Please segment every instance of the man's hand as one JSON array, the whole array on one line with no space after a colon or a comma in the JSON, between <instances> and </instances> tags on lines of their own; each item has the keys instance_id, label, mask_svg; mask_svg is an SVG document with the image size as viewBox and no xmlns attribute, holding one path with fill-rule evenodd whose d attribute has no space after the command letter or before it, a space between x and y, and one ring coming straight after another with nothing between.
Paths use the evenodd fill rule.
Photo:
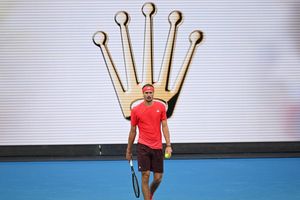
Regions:
<instances>
[{"instance_id":1,"label":"man's hand","mask_svg":"<svg viewBox=\"0 0 300 200\"><path fill-rule=\"evenodd\" d=\"M126 152L126 158L129 162L132 158L132 151L127 149Z\"/></svg>"},{"instance_id":2,"label":"man's hand","mask_svg":"<svg viewBox=\"0 0 300 200\"><path fill-rule=\"evenodd\" d=\"M172 154L172 147L171 146L167 146L165 150L165 154L173 155Z\"/></svg>"}]
</instances>

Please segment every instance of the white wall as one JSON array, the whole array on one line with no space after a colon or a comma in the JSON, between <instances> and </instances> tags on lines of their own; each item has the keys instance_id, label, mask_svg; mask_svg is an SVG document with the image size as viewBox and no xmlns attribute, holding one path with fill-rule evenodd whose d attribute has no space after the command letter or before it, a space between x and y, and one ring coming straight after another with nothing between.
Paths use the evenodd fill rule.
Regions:
<instances>
[{"instance_id":1,"label":"white wall","mask_svg":"<svg viewBox=\"0 0 300 200\"><path fill-rule=\"evenodd\" d=\"M223 1L211 0L202 1L172 1L171 5L166 1L154 1L158 10L154 19L154 51L155 75L158 76L169 27L167 17L172 10L180 10L184 16L183 24L179 27L172 76L172 84L175 79L189 46L188 36L195 28L204 31L205 39L198 49L187 76L173 115L169 120L169 124L173 142L239 142L272 141L300 141L300 135L300 47L299 29L296 11L300 1L262 0L227 0ZM124 119L100 50L92 43L92 35L97 31L102 30L108 33L110 39L108 45L115 63L124 82L125 76L119 28L114 21L114 14L122 9L130 13L131 19L129 26L135 59L140 79L142 70L144 18L141 12L143 1L131 1L127 3L115 0L105 1L88 0L84 1L67 0L35 1L0 1L0 145L63 144L126 143L129 129L129 122Z\"/></svg>"}]
</instances>

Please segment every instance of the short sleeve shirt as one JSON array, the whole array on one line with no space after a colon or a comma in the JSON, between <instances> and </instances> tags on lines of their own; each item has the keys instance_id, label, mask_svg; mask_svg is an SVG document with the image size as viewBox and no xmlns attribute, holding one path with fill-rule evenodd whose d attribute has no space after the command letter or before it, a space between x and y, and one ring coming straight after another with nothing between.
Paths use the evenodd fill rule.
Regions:
<instances>
[{"instance_id":1,"label":"short sleeve shirt","mask_svg":"<svg viewBox=\"0 0 300 200\"><path fill-rule=\"evenodd\" d=\"M159 102L153 101L153 104L150 106L145 105L144 102L143 102L135 107L131 110L131 125L136 126L138 126L139 132L139 137L138 142L147 146L153 149L162 149L162 142L161 123L162 121L167 119L165 105Z\"/></svg>"}]
</instances>

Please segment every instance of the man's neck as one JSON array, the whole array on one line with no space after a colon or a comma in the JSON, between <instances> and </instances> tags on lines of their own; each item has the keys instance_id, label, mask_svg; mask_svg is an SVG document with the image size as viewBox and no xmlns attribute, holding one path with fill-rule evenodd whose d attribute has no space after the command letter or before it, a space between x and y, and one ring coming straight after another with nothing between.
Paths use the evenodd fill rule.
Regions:
<instances>
[{"instance_id":1,"label":"man's neck","mask_svg":"<svg viewBox=\"0 0 300 200\"><path fill-rule=\"evenodd\" d=\"M144 101L144 104L147 106L151 106L153 103L153 99L152 101L148 102L150 101Z\"/></svg>"}]
</instances>

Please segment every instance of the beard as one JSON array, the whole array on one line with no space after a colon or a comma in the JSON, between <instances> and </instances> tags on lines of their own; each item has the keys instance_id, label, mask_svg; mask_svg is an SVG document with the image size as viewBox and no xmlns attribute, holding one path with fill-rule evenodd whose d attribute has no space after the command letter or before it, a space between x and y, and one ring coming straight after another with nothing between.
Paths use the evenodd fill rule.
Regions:
<instances>
[{"instance_id":1,"label":"beard","mask_svg":"<svg viewBox=\"0 0 300 200\"><path fill-rule=\"evenodd\" d=\"M146 96L146 101L149 102L150 102L154 99L152 97L148 96L147 98Z\"/></svg>"}]
</instances>

